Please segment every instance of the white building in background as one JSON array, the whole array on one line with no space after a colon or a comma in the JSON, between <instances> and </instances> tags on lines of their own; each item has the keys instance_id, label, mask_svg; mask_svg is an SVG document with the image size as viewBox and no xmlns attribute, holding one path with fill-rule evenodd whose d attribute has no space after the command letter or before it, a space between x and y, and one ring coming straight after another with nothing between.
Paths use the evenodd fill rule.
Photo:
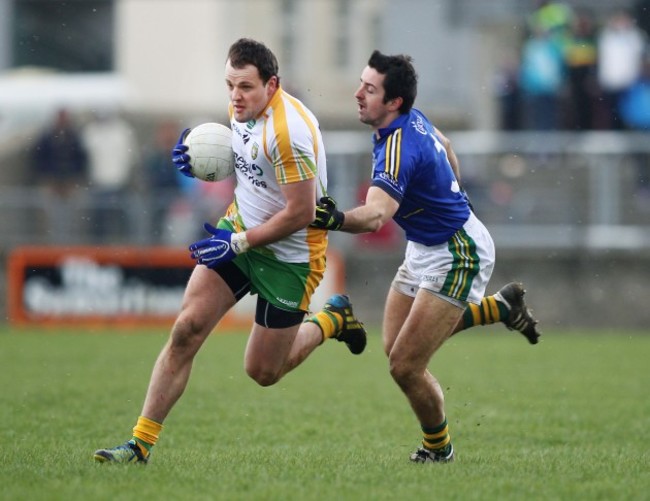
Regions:
<instances>
[{"instance_id":1,"label":"white building in background","mask_svg":"<svg viewBox=\"0 0 650 501\"><path fill-rule=\"evenodd\" d=\"M128 107L151 111L225 112L227 97L223 81L223 70L228 47L236 38L249 37L265 42L279 57L282 84L295 92L312 106L317 114L333 117L354 112L352 96L362 63L373 46L374 30L383 1L369 0L339 2L330 0L289 1L285 0L257 0L235 1L195 0L182 2L175 0L122 0L117 7L117 23L119 35L117 39L118 71L127 84Z\"/></svg>"},{"instance_id":2,"label":"white building in background","mask_svg":"<svg viewBox=\"0 0 650 501\"><path fill-rule=\"evenodd\" d=\"M490 10L480 0L157 0L0 0L0 108L4 116L18 116L27 121L45 111L61 105L82 108L118 105L129 112L204 115L225 114L227 99L223 84L223 68L228 47L235 39L245 36L264 41L279 57L283 85L304 99L328 128L356 126L356 114L353 96L361 70L375 47L387 53L405 52L413 56L421 79L417 106L459 127L488 128L492 125L490 69L499 41L518 36L518 31L494 35L493 22L513 24L522 10L521 3L514 0L492 0ZM483 22L482 11L489 12L488 22Z\"/></svg>"},{"instance_id":3,"label":"white building in background","mask_svg":"<svg viewBox=\"0 0 650 501\"><path fill-rule=\"evenodd\" d=\"M283 85L297 93L317 114L325 128L356 127L356 115L353 97L361 70L375 47L387 53L405 52L413 56L421 79L416 105L449 128L494 129L496 118L492 81L497 67L508 52L516 51L523 36L524 19L535 4L535 0L55 0L0 0L0 116L27 121L45 110L62 105L81 108L118 105L132 113L160 114L224 115L227 99L223 84L223 68L228 47L236 39L245 35L263 41L278 55ZM630 5L633 0L609 0L601 3L590 0L571 0L570 4L599 9Z\"/></svg>"}]
</instances>

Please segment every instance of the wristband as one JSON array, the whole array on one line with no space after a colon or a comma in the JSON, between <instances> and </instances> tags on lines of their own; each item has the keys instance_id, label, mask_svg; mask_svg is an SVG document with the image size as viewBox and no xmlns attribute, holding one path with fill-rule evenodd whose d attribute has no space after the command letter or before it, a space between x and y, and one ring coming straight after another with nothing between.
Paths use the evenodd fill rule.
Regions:
<instances>
[{"instance_id":1,"label":"wristband","mask_svg":"<svg viewBox=\"0 0 650 501\"><path fill-rule=\"evenodd\" d=\"M231 246L234 252L238 255L247 251L250 249L250 245L248 241L246 236L246 232L240 232L232 234L231 242Z\"/></svg>"}]
</instances>

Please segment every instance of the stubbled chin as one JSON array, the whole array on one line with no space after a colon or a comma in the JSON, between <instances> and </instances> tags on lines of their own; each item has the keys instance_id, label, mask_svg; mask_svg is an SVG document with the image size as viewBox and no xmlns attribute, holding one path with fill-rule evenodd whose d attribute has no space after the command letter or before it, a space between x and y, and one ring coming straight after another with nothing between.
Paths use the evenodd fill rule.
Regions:
<instances>
[{"instance_id":1,"label":"stubbled chin","mask_svg":"<svg viewBox=\"0 0 650 501\"><path fill-rule=\"evenodd\" d=\"M239 111L235 109L233 115L234 113L234 117L238 122L243 123L248 121L249 120L245 111L246 110L243 110Z\"/></svg>"}]
</instances>

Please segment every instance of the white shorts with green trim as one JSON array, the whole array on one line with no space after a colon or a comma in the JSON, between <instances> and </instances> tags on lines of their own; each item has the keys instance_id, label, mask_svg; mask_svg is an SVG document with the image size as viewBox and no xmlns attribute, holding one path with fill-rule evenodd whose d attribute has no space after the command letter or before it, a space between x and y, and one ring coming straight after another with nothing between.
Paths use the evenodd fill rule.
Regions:
<instances>
[{"instance_id":1,"label":"white shorts with green trim","mask_svg":"<svg viewBox=\"0 0 650 501\"><path fill-rule=\"evenodd\" d=\"M480 304L494 268L495 260L495 250L494 243L487 229L472 212L469 218L462 228L444 244L430 246L408 241L404 260L393 279L392 287L403 294L414 297L421 288L443 297L460 306L470 303Z\"/></svg>"}]
</instances>

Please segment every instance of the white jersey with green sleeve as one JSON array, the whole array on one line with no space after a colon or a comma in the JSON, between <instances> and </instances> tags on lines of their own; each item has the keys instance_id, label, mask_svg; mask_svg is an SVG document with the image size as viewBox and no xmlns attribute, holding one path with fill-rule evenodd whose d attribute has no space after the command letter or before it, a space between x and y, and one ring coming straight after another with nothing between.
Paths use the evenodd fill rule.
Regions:
<instances>
[{"instance_id":1,"label":"white jersey with green sleeve","mask_svg":"<svg viewBox=\"0 0 650 501\"><path fill-rule=\"evenodd\" d=\"M280 189L281 185L317 178L316 201L326 194L327 186L326 158L319 124L312 112L300 101L279 88L265 109L257 118L246 123L241 123L234 120L231 106L229 111L232 131L232 143L236 166L236 180L235 197L225 216L239 232L262 224L286 206L286 201ZM271 253L280 261L291 263L306 263L324 256L327 245L327 232L309 227L298 231L279 241L254 250Z\"/></svg>"}]
</instances>

